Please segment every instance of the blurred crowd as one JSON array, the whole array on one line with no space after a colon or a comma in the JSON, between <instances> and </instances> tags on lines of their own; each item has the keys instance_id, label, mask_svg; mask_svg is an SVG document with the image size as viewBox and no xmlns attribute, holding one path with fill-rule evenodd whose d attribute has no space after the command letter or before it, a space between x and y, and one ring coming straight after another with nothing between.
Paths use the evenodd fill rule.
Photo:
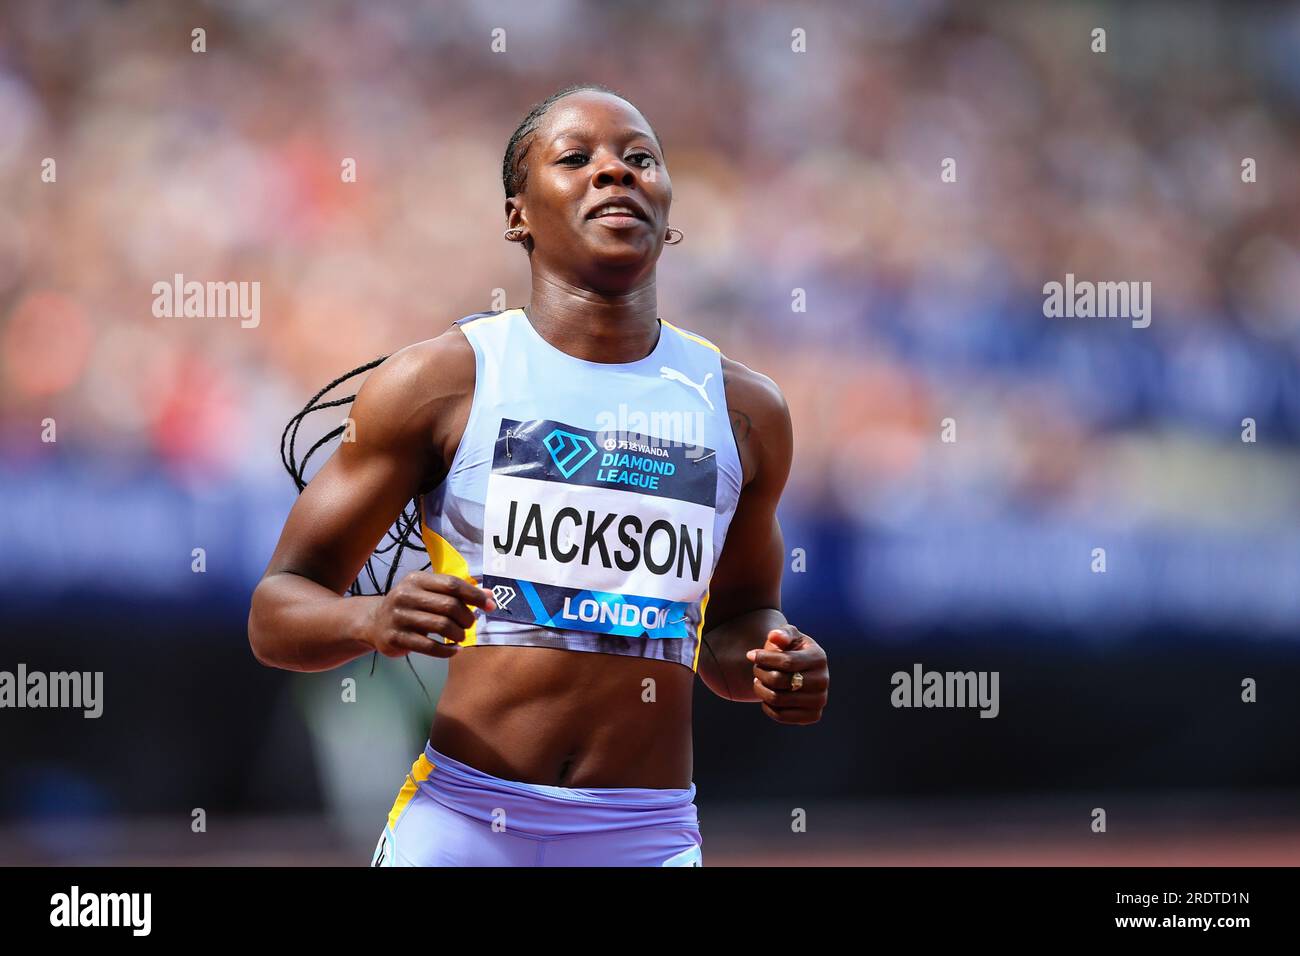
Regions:
<instances>
[{"instance_id":1,"label":"blurred crowd","mask_svg":"<svg viewBox=\"0 0 1300 956\"><path fill-rule=\"evenodd\" d=\"M785 853L724 803L779 821L755 800L833 796L818 837L854 848L871 820L871 860L891 859L889 844L957 841L957 825L1018 851L1052 842L1033 821L1074 819L1077 807L1121 805L1132 836L1136 787L1174 786L1151 815L1176 820L1193 786L1220 793L1296 784L1292 693L1300 601L1300 7L1226 2L1040 3L951 0L658 0L318 0L4 0L0 15L0 589L5 661L108 673L107 719L26 711L0 764L0 838L4 860L204 859L210 861L365 860L396 786L422 740L446 667L431 660L354 663L358 704L339 707L339 673L288 676L255 666L244 642L248 603L295 493L278 454L282 427L326 382L482 310L526 304L530 277L522 249L506 241L501 156L520 118L559 87L593 81L624 91L662 137L683 243L665 248L658 271L660 314L779 382L794 416L796 459L780 517L792 568L783 581L783 610L835 659L841 706L814 735L763 735L756 716L704 698L698 737L704 815L738 846ZM996 721L913 720L885 705L888 672L915 662L1007 672L1006 715ZM1044 286L1067 279L1151 283L1151 323L1044 316ZM260 284L259 321L156 315L154 285L185 281ZM1222 856L1235 826L1272 852L1292 845L1225 798L1186 832ZM1265 719L1236 702L1241 676L1259 677ZM213 837L177 840L198 805L213 811ZM333 835L281 821L330 806ZM969 803L973 795L1020 789L1033 807ZM342 416L336 408L305 426L298 454ZM851 804L865 793L905 795L905 804ZM154 831L109 818L159 813ZM278 814L241 828L227 810ZM1058 810L1041 801L1061 786L1077 791Z\"/></svg>"},{"instance_id":2,"label":"blurred crowd","mask_svg":"<svg viewBox=\"0 0 1300 956\"><path fill-rule=\"evenodd\" d=\"M1294 471L1300 424L1300 12L1267 6L904 3L438 3L33 3L5 5L0 38L0 460L16 468L56 453L39 442L42 419L58 422L58 454L80 461L153 462L184 483L280 482L279 429L319 386L359 364L441 331L462 314L526 302L529 272L521 249L505 241L500 162L509 134L531 105L569 82L596 81L625 91L662 135L683 244L665 249L659 268L661 314L778 381L793 408L797 448L791 500L880 527L953 510L973 519L1030 513L1261 532L1300 514ZM1082 279L1151 282L1153 324L1140 330L1121 320L1044 318L1042 286L1069 273ZM261 282L261 322L154 316L152 286L177 274L198 281ZM1256 421L1258 443L1242 443L1242 418ZM945 418L954 421L956 442L939 441Z\"/></svg>"}]
</instances>

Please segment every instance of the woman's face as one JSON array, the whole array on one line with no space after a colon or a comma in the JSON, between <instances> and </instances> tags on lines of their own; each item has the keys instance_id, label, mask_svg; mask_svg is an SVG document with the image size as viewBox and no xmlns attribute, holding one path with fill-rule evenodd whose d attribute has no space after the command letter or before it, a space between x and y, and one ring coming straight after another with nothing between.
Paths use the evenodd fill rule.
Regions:
<instances>
[{"instance_id":1,"label":"woman's face","mask_svg":"<svg viewBox=\"0 0 1300 956\"><path fill-rule=\"evenodd\" d=\"M522 162L527 168L522 192L506 201L509 226L525 225L533 242L532 263L586 282L615 279L619 284L632 284L651 271L662 249L673 191L659 147L642 115L624 100L605 93L586 91L566 96L552 106L528 141ZM629 214L601 214L603 206L619 202Z\"/></svg>"}]
</instances>

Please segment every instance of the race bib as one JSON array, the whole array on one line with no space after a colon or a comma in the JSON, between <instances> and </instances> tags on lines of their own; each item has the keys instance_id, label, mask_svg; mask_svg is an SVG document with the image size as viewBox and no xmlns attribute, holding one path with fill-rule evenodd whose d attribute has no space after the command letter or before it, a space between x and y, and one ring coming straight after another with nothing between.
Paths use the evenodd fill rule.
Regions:
<instances>
[{"instance_id":1,"label":"race bib","mask_svg":"<svg viewBox=\"0 0 1300 956\"><path fill-rule=\"evenodd\" d=\"M634 637L687 638L687 607L704 596L713 565L713 534L716 493L716 456L712 450L623 431L590 431L547 420L520 421L502 419L485 499L483 586L493 589L498 607L491 616L536 625Z\"/></svg>"}]
</instances>

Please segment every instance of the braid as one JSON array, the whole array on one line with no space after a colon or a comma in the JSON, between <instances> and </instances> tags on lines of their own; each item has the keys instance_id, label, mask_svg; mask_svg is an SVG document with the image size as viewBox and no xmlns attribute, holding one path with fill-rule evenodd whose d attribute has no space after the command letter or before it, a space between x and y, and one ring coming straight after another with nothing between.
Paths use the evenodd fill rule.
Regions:
<instances>
[{"instance_id":1,"label":"braid","mask_svg":"<svg viewBox=\"0 0 1300 956\"><path fill-rule=\"evenodd\" d=\"M535 132L542 119L554 103L567 96L577 92L592 91L613 95L630 103L627 97L615 90L600 84L576 84L564 88L552 94L531 109L518 126L508 142L502 165L502 179L506 198L513 197L523 190L526 184L527 166L523 161L531 144L521 145L523 140ZM649 129L662 149L662 142L652 125Z\"/></svg>"},{"instance_id":2,"label":"braid","mask_svg":"<svg viewBox=\"0 0 1300 956\"><path fill-rule=\"evenodd\" d=\"M342 434L346 426L340 425L328 432L313 444L299 461L296 457L296 443L299 429L306 416L314 412L350 404L356 399L356 393L328 401L320 401L325 395L343 383L380 365L389 356L381 356L338 377L317 392L299 412L290 419L282 434L280 446L281 460L300 494L307 485L306 466L313 454L331 440ZM412 500L409 509L405 506L394 525L387 530L379 545L365 563L363 572L376 594L387 594L392 588L404 550L425 550L419 531L420 514L417 501ZM405 661L428 699L428 692L408 656ZM362 595L361 575L348 588L347 594ZM391 561L384 562L380 557L396 548ZM378 652L372 654L371 674L373 675ZM387 564L386 571L375 569L377 564ZM431 568L430 562L426 561L421 570Z\"/></svg>"}]
</instances>

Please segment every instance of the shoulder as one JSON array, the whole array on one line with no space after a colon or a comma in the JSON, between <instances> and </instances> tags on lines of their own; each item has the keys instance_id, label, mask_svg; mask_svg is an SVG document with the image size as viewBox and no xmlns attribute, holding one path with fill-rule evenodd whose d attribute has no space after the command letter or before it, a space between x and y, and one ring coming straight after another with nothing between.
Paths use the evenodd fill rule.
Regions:
<instances>
[{"instance_id":1,"label":"shoulder","mask_svg":"<svg viewBox=\"0 0 1300 956\"><path fill-rule=\"evenodd\" d=\"M772 444L778 444L782 435L791 433L791 423L788 405L780 388L773 379L726 356L717 345L701 335L661 320L677 334L699 347L716 353L721 366L725 394L738 442L741 436L738 432L747 432L753 428L761 428Z\"/></svg>"},{"instance_id":2,"label":"shoulder","mask_svg":"<svg viewBox=\"0 0 1300 956\"><path fill-rule=\"evenodd\" d=\"M752 417L755 413L769 423L789 422L790 416L787 402L778 384L770 377L722 354L721 359L724 383L729 406L744 406Z\"/></svg>"},{"instance_id":3,"label":"shoulder","mask_svg":"<svg viewBox=\"0 0 1300 956\"><path fill-rule=\"evenodd\" d=\"M475 379L475 356L473 348L459 327L454 325L440 335L404 347L391 354L371 372L359 390L353 408L353 416L359 423L364 419L370 424L372 435L379 440L413 432L427 434L432 423L446 406L472 395Z\"/></svg>"},{"instance_id":4,"label":"shoulder","mask_svg":"<svg viewBox=\"0 0 1300 956\"><path fill-rule=\"evenodd\" d=\"M721 359L725 392L732 428L748 481L760 474L778 477L782 486L788 473L793 452L793 433L790 411L783 392L772 378L724 355Z\"/></svg>"}]
</instances>

